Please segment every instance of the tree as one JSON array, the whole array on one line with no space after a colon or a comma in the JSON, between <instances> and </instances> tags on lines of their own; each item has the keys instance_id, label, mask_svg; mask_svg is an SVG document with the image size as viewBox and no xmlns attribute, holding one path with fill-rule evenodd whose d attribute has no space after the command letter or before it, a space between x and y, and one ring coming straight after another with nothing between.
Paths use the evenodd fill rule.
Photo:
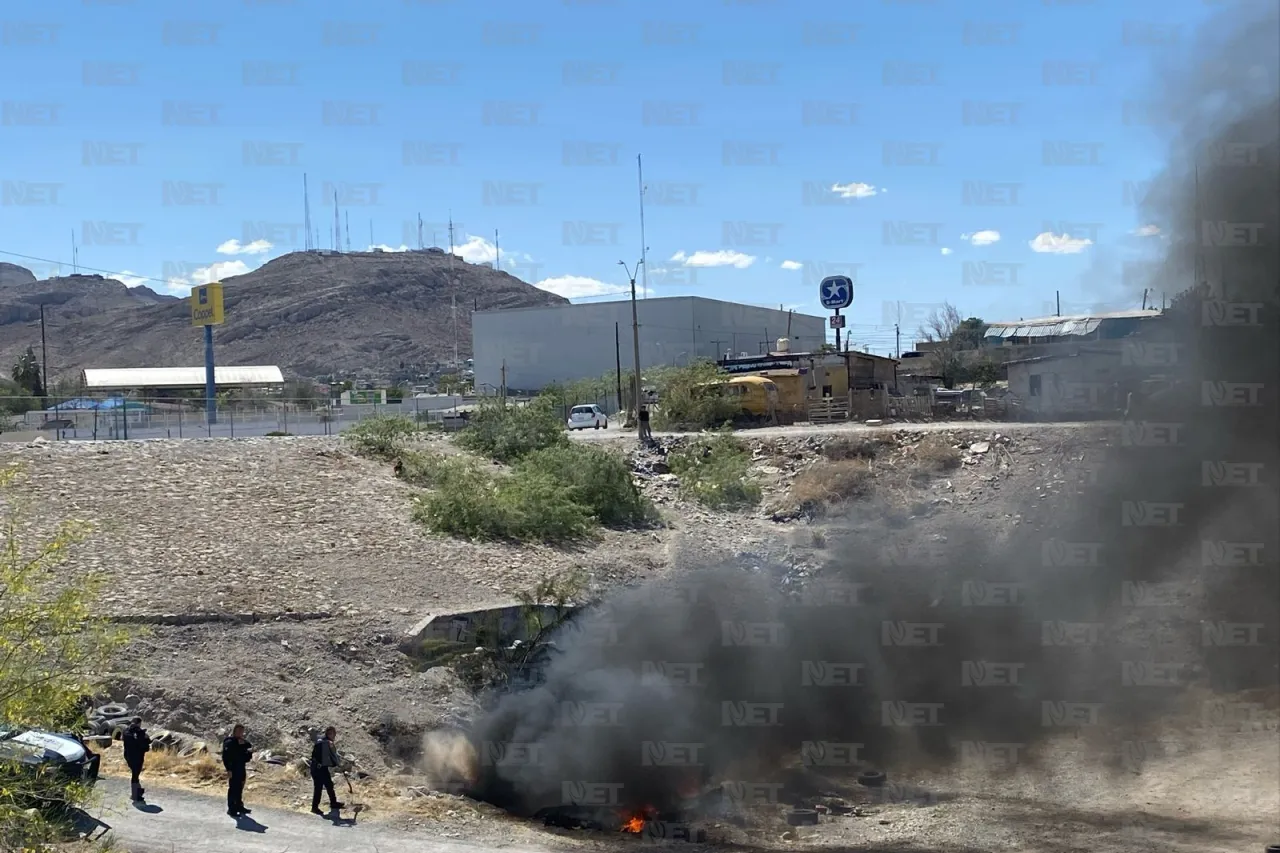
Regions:
<instances>
[{"instance_id":1,"label":"tree","mask_svg":"<svg viewBox=\"0 0 1280 853\"><path fill-rule=\"evenodd\" d=\"M952 389L956 383L965 381L968 374L964 352L980 348L987 325L979 318L962 319L957 309L949 303L944 303L941 308L934 310L917 333L924 341L935 344L930 350L935 368L945 388Z\"/></svg>"},{"instance_id":2,"label":"tree","mask_svg":"<svg viewBox=\"0 0 1280 853\"><path fill-rule=\"evenodd\" d=\"M455 374L447 374L439 377L437 381L437 386L440 393L447 395L452 395L461 393L465 386L463 378Z\"/></svg>"},{"instance_id":3,"label":"tree","mask_svg":"<svg viewBox=\"0 0 1280 853\"><path fill-rule=\"evenodd\" d=\"M41 398L46 396L43 384L41 367L31 347L28 347L15 363L12 369L12 377L15 382L34 397Z\"/></svg>"},{"instance_id":4,"label":"tree","mask_svg":"<svg viewBox=\"0 0 1280 853\"><path fill-rule=\"evenodd\" d=\"M0 719L10 724L65 731L84 724L79 701L99 689L98 674L107 671L116 653L127 640L127 635L90 610L104 582L92 574L69 575L63 566L71 548L86 537L90 528L79 522L65 522L44 542L23 541L28 530L16 495L22 472L19 466L0 468L0 490L4 543L0 556ZM58 808L32 809L33 805L74 806L85 801L89 791L55 772L42 773L0 764L0 851L45 851L57 839L59 815L66 811Z\"/></svg>"}]
</instances>

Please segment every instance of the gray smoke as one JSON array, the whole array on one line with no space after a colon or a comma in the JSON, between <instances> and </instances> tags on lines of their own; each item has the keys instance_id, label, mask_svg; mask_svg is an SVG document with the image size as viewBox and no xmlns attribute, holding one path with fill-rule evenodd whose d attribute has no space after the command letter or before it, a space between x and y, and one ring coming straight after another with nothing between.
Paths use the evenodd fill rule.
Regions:
<instances>
[{"instance_id":1,"label":"gray smoke","mask_svg":"<svg viewBox=\"0 0 1280 853\"><path fill-rule=\"evenodd\" d=\"M776 780L796 765L839 763L856 751L859 761L886 768L909 756L950 764L981 743L1025 745L1021 760L1034 767L1036 746L1078 724L1096 724L1094 746L1108 751L1200 688L1226 693L1275 682L1277 614L1277 388L1280 378L1277 324L1278 125L1275 5L1260 19L1225 18L1208 27L1196 72L1171 79L1163 101L1176 126L1167 172L1157 180L1150 214L1170 241L1159 287L1169 294L1196 287L1172 306L1166 338L1129 352L1130 363L1172 351L1178 383L1144 409L1146 422L1125 426L1089 465L1076 492L1035 510L999 540L957 524L935 540L916 527L891 529L874 510L859 518L839 559L802 591L784 589L769 567L689 567L670 584L616 595L560 638L564 651L538 689L505 697L472 730L475 793L520 814L559 804L591 782L615 792L623 808L674 808L684 792L711 780ZM1236 626L1258 625L1257 646L1223 645Z\"/></svg>"}]
</instances>

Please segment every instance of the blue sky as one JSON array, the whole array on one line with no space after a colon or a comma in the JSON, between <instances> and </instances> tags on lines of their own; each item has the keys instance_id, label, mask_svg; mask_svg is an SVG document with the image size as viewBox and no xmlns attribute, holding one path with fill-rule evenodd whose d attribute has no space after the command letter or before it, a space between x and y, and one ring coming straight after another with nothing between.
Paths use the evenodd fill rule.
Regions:
<instances>
[{"instance_id":1,"label":"blue sky","mask_svg":"<svg viewBox=\"0 0 1280 853\"><path fill-rule=\"evenodd\" d=\"M641 255L637 154L643 154L649 293L696 294L817 312L817 281L826 274L851 273L858 284L849 322L855 343L883 353L893 346L895 321L907 340L931 308L944 301L989 320L1049 314L1059 290L1064 312L1139 306L1141 264L1158 256L1161 238L1133 205L1163 161L1164 147L1148 103L1159 61L1188 43L1213 4L1198 2L871 0L848 2L580 0L468 3L457 0L373 0L363 3L269 0L180 5L139 0L64 0L5 11L0 53L2 75L0 257L46 275L69 270L74 232L80 267L184 294L191 284L232 275L303 245L302 173L309 177L312 222L322 248L331 245L334 190L353 250L373 245L417 247L417 215L422 214L425 244L447 245L450 214L465 258L492 262L495 229L505 269L572 298L607 298L627 283L619 259L630 265Z\"/></svg>"}]
</instances>

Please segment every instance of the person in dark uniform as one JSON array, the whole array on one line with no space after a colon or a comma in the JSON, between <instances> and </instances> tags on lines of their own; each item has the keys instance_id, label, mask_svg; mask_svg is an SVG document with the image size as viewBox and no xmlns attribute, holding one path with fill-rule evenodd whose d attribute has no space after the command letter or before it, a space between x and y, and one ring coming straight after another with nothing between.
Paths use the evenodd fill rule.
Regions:
<instances>
[{"instance_id":1,"label":"person in dark uniform","mask_svg":"<svg viewBox=\"0 0 1280 853\"><path fill-rule=\"evenodd\" d=\"M222 746L222 760L225 768L228 772L227 812L229 816L237 817L250 814L251 810L245 807L243 800L243 793L247 777L247 764L252 757L253 749L252 744L245 738L245 726L238 724L233 727L231 735L224 739Z\"/></svg>"},{"instance_id":2,"label":"person in dark uniform","mask_svg":"<svg viewBox=\"0 0 1280 853\"><path fill-rule=\"evenodd\" d=\"M125 761L131 772L131 800L136 803L143 803L145 791L142 787L140 781L140 775L143 771L146 752L150 751L151 741L148 734L142 727L142 721L140 717L136 717L131 720L129 725L122 734L122 744Z\"/></svg>"},{"instance_id":3,"label":"person in dark uniform","mask_svg":"<svg viewBox=\"0 0 1280 853\"><path fill-rule=\"evenodd\" d=\"M650 429L650 413L647 405L642 404L639 410L638 416L639 422L639 439L646 444L652 442L652 437Z\"/></svg>"},{"instance_id":4,"label":"person in dark uniform","mask_svg":"<svg viewBox=\"0 0 1280 853\"><path fill-rule=\"evenodd\" d=\"M322 790L327 793L331 811L339 811L345 804L338 801L336 795L332 778L332 771L340 767L341 762L334 743L336 736L336 729L331 726L326 729L322 737L316 740L311 754L310 769L313 782L313 798L311 812L317 814L326 814L319 808Z\"/></svg>"}]
</instances>

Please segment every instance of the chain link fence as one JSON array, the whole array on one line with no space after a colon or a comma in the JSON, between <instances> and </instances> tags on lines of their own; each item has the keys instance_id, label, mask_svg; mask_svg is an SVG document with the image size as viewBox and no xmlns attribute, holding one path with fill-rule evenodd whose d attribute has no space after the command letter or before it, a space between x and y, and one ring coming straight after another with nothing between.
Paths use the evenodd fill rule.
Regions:
<instances>
[{"instance_id":1,"label":"chain link fence","mask_svg":"<svg viewBox=\"0 0 1280 853\"><path fill-rule=\"evenodd\" d=\"M469 411L482 403L481 398L432 396L407 398L398 402L343 405L329 401L282 399L224 402L209 416L202 401L139 397L98 399L77 398L30 409L32 398L0 398L0 440L9 436L27 438L40 434L51 440L126 440L178 438L243 438L279 435L335 435L368 418L389 415L407 416L424 423L444 423L450 416Z\"/></svg>"}]
</instances>

